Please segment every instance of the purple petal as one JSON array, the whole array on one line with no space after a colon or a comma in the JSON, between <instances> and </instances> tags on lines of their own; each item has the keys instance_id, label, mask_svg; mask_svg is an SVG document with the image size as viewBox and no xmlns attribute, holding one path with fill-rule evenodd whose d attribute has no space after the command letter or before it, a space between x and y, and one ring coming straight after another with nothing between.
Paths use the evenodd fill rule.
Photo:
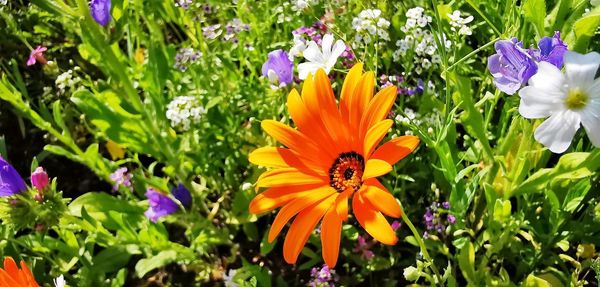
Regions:
<instances>
[{"instance_id":1,"label":"purple petal","mask_svg":"<svg viewBox=\"0 0 600 287\"><path fill-rule=\"evenodd\" d=\"M97 23L103 26L104 26L108 25L111 15L110 17L111 1L109 0L92 0L90 4L90 11L93 18Z\"/></svg>"},{"instance_id":2,"label":"purple petal","mask_svg":"<svg viewBox=\"0 0 600 287\"><path fill-rule=\"evenodd\" d=\"M177 211L179 207L172 199L165 195L149 187L145 195L148 199L149 203L149 209L145 213L146 217L148 217L151 221L156 222L160 218L167 215L171 214Z\"/></svg>"},{"instance_id":3,"label":"purple petal","mask_svg":"<svg viewBox=\"0 0 600 287\"><path fill-rule=\"evenodd\" d=\"M171 190L171 192L176 199L180 201L182 205L188 207L191 205L192 201L192 197L189 190L182 184L179 184L179 185Z\"/></svg>"},{"instance_id":4,"label":"purple petal","mask_svg":"<svg viewBox=\"0 0 600 287\"><path fill-rule=\"evenodd\" d=\"M15 169L6 161L0 156L0 196L10 196L25 191L27 188L25 182Z\"/></svg>"},{"instance_id":5,"label":"purple petal","mask_svg":"<svg viewBox=\"0 0 600 287\"><path fill-rule=\"evenodd\" d=\"M293 63L289 59L288 53L280 49L270 52L268 55L268 60L263 64L262 68L262 72L263 76L268 77L268 71L273 70L277 75L280 83L287 85L293 81Z\"/></svg>"}]
</instances>

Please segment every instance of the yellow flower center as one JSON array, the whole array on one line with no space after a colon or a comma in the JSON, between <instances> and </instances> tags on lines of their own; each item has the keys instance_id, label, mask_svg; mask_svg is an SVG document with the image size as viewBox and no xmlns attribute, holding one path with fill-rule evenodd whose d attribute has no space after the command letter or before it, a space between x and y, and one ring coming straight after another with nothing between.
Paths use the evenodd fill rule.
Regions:
<instances>
[{"instance_id":1,"label":"yellow flower center","mask_svg":"<svg viewBox=\"0 0 600 287\"><path fill-rule=\"evenodd\" d=\"M587 104L589 100L589 97L584 91L577 87L569 90L566 98L565 103L567 107L568 108L572 110L579 110L584 108Z\"/></svg>"},{"instance_id":2,"label":"yellow flower center","mask_svg":"<svg viewBox=\"0 0 600 287\"><path fill-rule=\"evenodd\" d=\"M352 188L356 191L358 191L362 185L362 177L364 170L364 161L363 156L353 151L340 154L333 164L329 171L330 185L335 188L338 192L342 192L348 188Z\"/></svg>"}]
</instances>

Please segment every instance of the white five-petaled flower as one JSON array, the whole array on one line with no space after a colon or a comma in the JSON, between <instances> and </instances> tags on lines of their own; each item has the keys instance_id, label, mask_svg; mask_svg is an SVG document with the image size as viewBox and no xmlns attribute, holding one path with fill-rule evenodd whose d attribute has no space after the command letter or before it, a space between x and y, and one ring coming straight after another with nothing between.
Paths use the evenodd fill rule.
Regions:
<instances>
[{"instance_id":1,"label":"white five-petaled flower","mask_svg":"<svg viewBox=\"0 0 600 287\"><path fill-rule=\"evenodd\" d=\"M600 54L593 52L584 55L574 52L567 51L564 56L565 75L553 65L546 62L540 62L537 73L529 79L529 85L520 90L519 94L521 98L519 112L523 117L531 119L548 118L535 130L534 138L555 153L561 153L567 150L578 129L583 125L591 142L595 147L600 147L600 78L595 80L595 75L600 65Z\"/></svg>"},{"instance_id":2,"label":"white five-petaled flower","mask_svg":"<svg viewBox=\"0 0 600 287\"><path fill-rule=\"evenodd\" d=\"M309 62L302 63L298 65L298 70L300 79L304 80L310 73L314 74L318 69L322 68L328 74L335 64L338 58L345 50L346 46L342 40L338 40L333 44L334 38L332 34L326 34L322 40L322 49L318 47L317 43L313 41L309 42L307 47L303 52L303 57Z\"/></svg>"},{"instance_id":3,"label":"white five-petaled flower","mask_svg":"<svg viewBox=\"0 0 600 287\"><path fill-rule=\"evenodd\" d=\"M63 275L60 275L60 276L56 278L53 280L55 287L64 287L66 286L66 282Z\"/></svg>"}]
</instances>

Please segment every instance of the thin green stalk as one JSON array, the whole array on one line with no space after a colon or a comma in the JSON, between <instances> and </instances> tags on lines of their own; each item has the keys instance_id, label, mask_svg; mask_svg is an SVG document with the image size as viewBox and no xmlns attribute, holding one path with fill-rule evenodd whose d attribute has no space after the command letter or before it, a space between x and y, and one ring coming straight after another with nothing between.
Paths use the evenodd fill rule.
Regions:
<instances>
[{"instance_id":1,"label":"thin green stalk","mask_svg":"<svg viewBox=\"0 0 600 287\"><path fill-rule=\"evenodd\" d=\"M429 266L434 273L437 279L437 284L442 286L442 277L439 272L428 252L423 240L420 234L414 226L406 214L402 210L402 215L401 217L404 222L409 228L412 232L420 248L423 255Z\"/></svg>"}]
</instances>

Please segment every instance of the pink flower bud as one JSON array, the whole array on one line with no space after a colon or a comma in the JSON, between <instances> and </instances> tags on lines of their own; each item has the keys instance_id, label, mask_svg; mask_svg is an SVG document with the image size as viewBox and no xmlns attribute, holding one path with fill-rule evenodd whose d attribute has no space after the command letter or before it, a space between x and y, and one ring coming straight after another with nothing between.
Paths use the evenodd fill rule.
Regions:
<instances>
[{"instance_id":1,"label":"pink flower bud","mask_svg":"<svg viewBox=\"0 0 600 287\"><path fill-rule=\"evenodd\" d=\"M49 181L48 175L44 170L42 167L37 167L33 173L31 175L31 183L37 190L41 191L48 185Z\"/></svg>"}]
</instances>

